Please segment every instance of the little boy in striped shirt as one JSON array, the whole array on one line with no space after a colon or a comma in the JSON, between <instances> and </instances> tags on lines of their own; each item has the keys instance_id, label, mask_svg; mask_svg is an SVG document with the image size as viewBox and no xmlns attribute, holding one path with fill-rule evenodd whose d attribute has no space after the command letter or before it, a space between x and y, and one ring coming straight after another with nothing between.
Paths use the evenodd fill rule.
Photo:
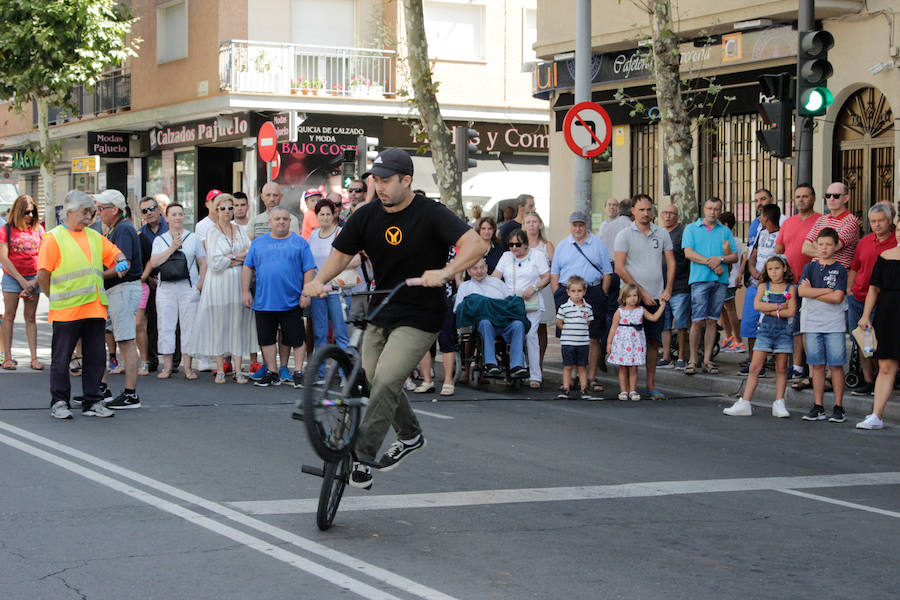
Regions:
<instances>
[{"instance_id":1,"label":"little boy in striped shirt","mask_svg":"<svg viewBox=\"0 0 900 600\"><path fill-rule=\"evenodd\" d=\"M587 368L590 342L589 331L589 326L593 318L592 308L584 299L587 285L584 279L579 276L572 276L567 280L566 289L569 299L559 307L556 317L556 325L561 331L561 352L564 366L563 375L563 386L559 398L567 399L571 397L570 392L573 371L576 366L580 380L582 399L591 399L587 387Z\"/></svg>"}]
</instances>

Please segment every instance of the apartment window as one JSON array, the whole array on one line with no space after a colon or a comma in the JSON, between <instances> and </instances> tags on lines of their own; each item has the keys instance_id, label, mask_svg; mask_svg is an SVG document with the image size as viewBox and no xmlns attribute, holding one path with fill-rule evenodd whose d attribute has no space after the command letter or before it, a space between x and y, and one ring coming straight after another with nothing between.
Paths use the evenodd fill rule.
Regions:
<instances>
[{"instance_id":1,"label":"apartment window","mask_svg":"<svg viewBox=\"0 0 900 600\"><path fill-rule=\"evenodd\" d=\"M537 11L534 9L525 9L523 16L523 38L522 60L523 64L528 63L534 63L538 61L533 47L537 39L537 27L536 23Z\"/></svg>"},{"instance_id":2,"label":"apartment window","mask_svg":"<svg viewBox=\"0 0 900 600\"><path fill-rule=\"evenodd\" d=\"M356 15L355 10L355 0L293 0L291 6L291 37L293 43L328 46L351 47L356 47L355 32ZM327 23L327 27L320 26Z\"/></svg>"},{"instance_id":3,"label":"apartment window","mask_svg":"<svg viewBox=\"0 0 900 600\"><path fill-rule=\"evenodd\" d=\"M424 6L424 15L426 35L430 57L438 59L472 61L483 61L485 57L484 48L484 31L485 9L484 5L463 4L440 2L426 2Z\"/></svg>"},{"instance_id":4,"label":"apartment window","mask_svg":"<svg viewBox=\"0 0 900 600\"><path fill-rule=\"evenodd\" d=\"M188 57L188 0L178 0L157 6L157 63L164 63Z\"/></svg>"}]
</instances>

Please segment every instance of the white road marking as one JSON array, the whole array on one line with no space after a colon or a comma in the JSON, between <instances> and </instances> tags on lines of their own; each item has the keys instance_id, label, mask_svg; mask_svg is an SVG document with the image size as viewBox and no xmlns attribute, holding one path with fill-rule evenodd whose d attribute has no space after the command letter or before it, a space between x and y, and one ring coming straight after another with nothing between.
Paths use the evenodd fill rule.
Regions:
<instances>
[{"instance_id":1,"label":"white road marking","mask_svg":"<svg viewBox=\"0 0 900 600\"><path fill-rule=\"evenodd\" d=\"M74 448L1 421L0 428L21 437L94 465L117 475L234 521L326 559L333 561L358 574L368 576L409 594L428 600L455 600L453 597L384 569L285 530L275 527L220 504L80 451ZM155 496L93 470L0 433L1 442L125 494L260 551L319 577L335 585L349 590L365 598L399 600L392 595L297 555L275 547L273 545L166 500Z\"/></svg>"},{"instance_id":2,"label":"white road marking","mask_svg":"<svg viewBox=\"0 0 900 600\"><path fill-rule=\"evenodd\" d=\"M454 419L454 417L431 412L422 410L414 407L414 411L416 414L420 414L428 416L439 419L450 420Z\"/></svg>"},{"instance_id":3,"label":"white road marking","mask_svg":"<svg viewBox=\"0 0 900 600\"><path fill-rule=\"evenodd\" d=\"M709 493L796 489L900 484L900 472L812 476L653 482L595 486L490 490L398 495L373 495L346 497L341 502L340 511L454 507L498 504L613 499ZM231 502L227 504L247 513L260 515L316 513L317 499L286 499L282 500Z\"/></svg>"},{"instance_id":4,"label":"white road marking","mask_svg":"<svg viewBox=\"0 0 900 600\"><path fill-rule=\"evenodd\" d=\"M845 501L788 489L775 490L783 493L837 505L849 508L870 512L881 515L896 518L900 518L900 512L892 511Z\"/></svg>"}]
</instances>

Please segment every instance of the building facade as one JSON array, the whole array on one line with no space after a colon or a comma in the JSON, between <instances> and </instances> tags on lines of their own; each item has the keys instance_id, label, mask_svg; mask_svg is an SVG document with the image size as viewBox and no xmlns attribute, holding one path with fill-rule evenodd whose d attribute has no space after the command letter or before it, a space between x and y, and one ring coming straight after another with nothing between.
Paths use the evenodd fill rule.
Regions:
<instances>
[{"instance_id":1,"label":"building facade","mask_svg":"<svg viewBox=\"0 0 900 600\"><path fill-rule=\"evenodd\" d=\"M749 202L757 188L769 188L783 209L790 211L795 178L791 162L770 157L757 142L756 131L765 127L758 113L758 104L765 99L757 81L760 74L797 72L797 0L750 3L739 0L721 0L715 3L683 0L673 4L674 20L680 40L682 78L691 96L706 105L703 111L710 121L695 127L692 159L698 200L716 195L737 215L739 233L744 234L754 216ZM816 2L815 19L836 38L828 57L835 71L827 83L835 98L826 115L816 118L813 141L813 184L820 196L830 181L844 181L851 189L851 210L861 217L873 202L898 199L898 148L900 133L892 107L900 106L900 23L896 22L897 3L890 0ZM597 224L602 218L602 205L609 196L620 198L643 192L661 200L669 194L651 69L644 40L649 36L649 15L632 3L592 2L592 100L607 108L614 129L609 151L594 160L593 212ZM573 104L575 0L539 0L536 54L541 61L533 73L533 94L549 102L551 187L558 202L551 202L554 237L565 235L565 215L572 205L575 154L567 147L561 127L565 113Z\"/></svg>"},{"instance_id":2,"label":"building facade","mask_svg":"<svg viewBox=\"0 0 900 600\"><path fill-rule=\"evenodd\" d=\"M414 151L422 145L412 134L411 84L405 59L406 41L402 3L387 0L134 0L128 4L137 19L131 36L142 39L138 57L109 72L95 89L77 93L78 113L51 110L51 138L62 143L62 156L56 167L57 196L46 205L59 204L66 190L74 187L90 192L109 187L121 190L132 204L145 194L165 193L185 206L189 223L206 215L202 200L209 189L242 190L254 198L269 175L284 186L286 207L299 214L301 192L311 186L339 192L342 154L361 135L378 138L378 148L397 145ZM493 170L547 170L549 139L544 101L531 96L531 71L537 19L536 0L425 0L426 32L443 115L448 124L465 124L479 131L479 166L466 177ZM21 191L40 198L44 195L37 166L26 161L24 150L36 140L36 115L30 107L24 115L0 119L0 152L13 154L13 174ZM271 165L261 160L257 140L261 125L270 121L276 127L278 147ZM437 196L430 157L417 155L415 185ZM511 197L529 190L510 190Z\"/></svg>"}]
</instances>

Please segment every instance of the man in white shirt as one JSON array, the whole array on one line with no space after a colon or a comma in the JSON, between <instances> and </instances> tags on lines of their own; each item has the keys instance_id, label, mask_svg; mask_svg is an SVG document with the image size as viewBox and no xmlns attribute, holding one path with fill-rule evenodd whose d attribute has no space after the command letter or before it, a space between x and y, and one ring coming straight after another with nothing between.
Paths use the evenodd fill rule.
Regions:
<instances>
[{"instance_id":1,"label":"man in white shirt","mask_svg":"<svg viewBox=\"0 0 900 600\"><path fill-rule=\"evenodd\" d=\"M525 329L523 321L516 319L499 332L488 319L481 319L478 323L478 331L483 341L484 374L490 376L499 376L501 372L496 359L494 340L499 333L509 344L510 376L516 378L526 377L530 371L524 366L524 339ZM463 282L458 289L454 306L454 313L468 295L477 294L496 300L501 300L513 295L513 291L508 284L499 278L487 277L487 264L482 258L467 270L471 279Z\"/></svg>"}]
</instances>

